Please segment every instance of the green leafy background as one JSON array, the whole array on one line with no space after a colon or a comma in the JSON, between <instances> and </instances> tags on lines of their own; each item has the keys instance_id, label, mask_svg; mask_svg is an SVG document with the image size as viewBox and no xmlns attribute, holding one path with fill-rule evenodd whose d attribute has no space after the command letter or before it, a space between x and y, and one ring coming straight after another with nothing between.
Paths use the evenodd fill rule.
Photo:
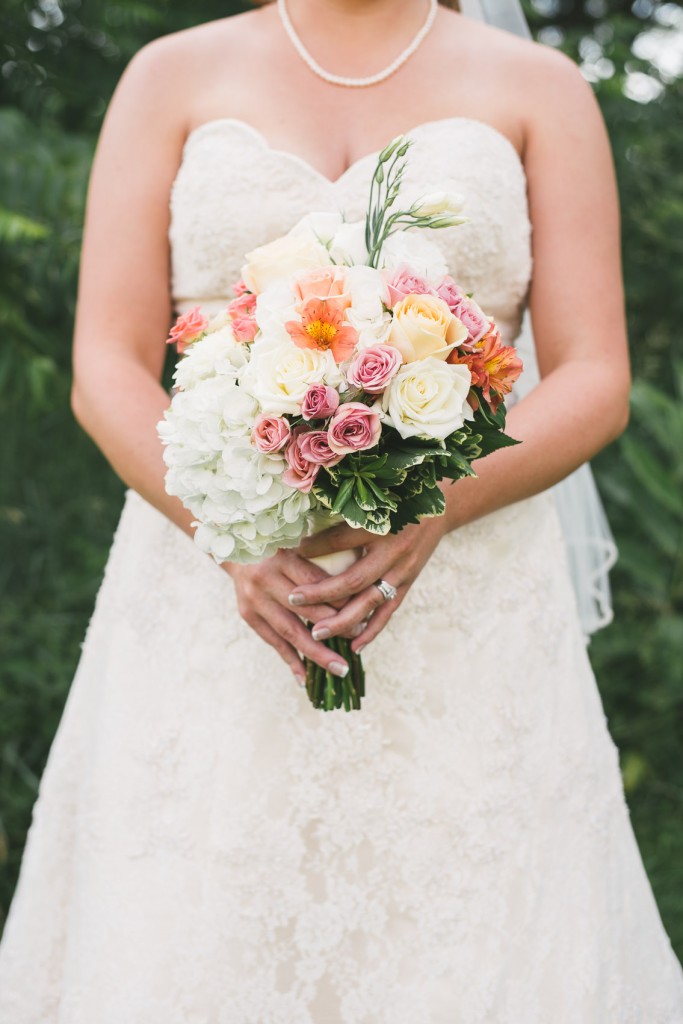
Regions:
<instances>
[{"instance_id":1,"label":"green leafy background","mask_svg":"<svg viewBox=\"0 0 683 1024\"><path fill-rule=\"evenodd\" d=\"M77 661L122 501L123 487L90 440L75 426L69 411L69 359L84 195L94 143L110 94L127 61L140 46L156 36L242 8L223 0L149 4L122 0L5 0L0 17L0 382L0 705L0 919L9 906L39 781ZM682 21L680 5L649 0L529 0L527 12L537 39L570 52L594 84L613 144L623 210L623 251L635 382L631 424L623 438L600 455L594 465L622 556L612 575L616 621L596 636L590 649L611 731L620 750L623 777L635 830L662 916L679 956L683 955L683 399L683 151Z\"/></svg>"}]
</instances>

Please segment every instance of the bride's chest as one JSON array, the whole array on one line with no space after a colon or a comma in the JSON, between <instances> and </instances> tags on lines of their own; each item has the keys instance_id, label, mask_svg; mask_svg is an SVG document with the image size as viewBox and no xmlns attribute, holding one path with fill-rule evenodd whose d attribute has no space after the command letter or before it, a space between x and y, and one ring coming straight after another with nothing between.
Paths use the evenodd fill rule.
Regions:
<instances>
[{"instance_id":1,"label":"bride's chest","mask_svg":"<svg viewBox=\"0 0 683 1024\"><path fill-rule=\"evenodd\" d=\"M301 158L268 145L263 136L244 122L226 118L207 122L189 135L172 192L170 234L173 296L179 310L194 302L218 308L229 294L247 251L287 232L306 212L340 210L350 221L364 217L376 153L359 158L337 181L331 181ZM497 317L506 336L515 336L531 273L531 236L524 170L515 148L498 130L474 119L452 118L421 125L406 134L413 140L402 190L408 200L430 191L451 190L463 195L468 223L433 235L444 252L453 276L474 295L482 306Z\"/></svg>"}]
</instances>

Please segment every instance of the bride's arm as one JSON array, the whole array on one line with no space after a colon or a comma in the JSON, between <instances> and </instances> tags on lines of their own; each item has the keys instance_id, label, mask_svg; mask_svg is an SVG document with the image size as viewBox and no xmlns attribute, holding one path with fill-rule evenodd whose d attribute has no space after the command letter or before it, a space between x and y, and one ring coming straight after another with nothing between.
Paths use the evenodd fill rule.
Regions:
<instances>
[{"instance_id":1,"label":"bride's arm","mask_svg":"<svg viewBox=\"0 0 683 1024\"><path fill-rule=\"evenodd\" d=\"M299 599L331 601L358 594L340 614L319 624L335 634L378 608L367 630L353 643L356 648L374 638L389 618L431 554L442 533L464 525L492 511L535 494L557 483L617 437L627 425L630 378L621 266L618 198L608 136L594 95L571 60L544 47L535 47L534 62L525 69L526 93L519 98L527 112L525 159L533 237L533 275L529 301L542 381L539 386L509 411L507 432L524 443L499 451L476 464L477 478L444 485L448 508L443 519L431 520L380 540L367 535L368 555L346 573L315 586L296 588L292 603ZM301 546L308 555L322 553L322 545L348 547L351 534L346 528L336 528ZM399 588L399 601L385 602L372 581L384 577Z\"/></svg>"},{"instance_id":2,"label":"bride's arm","mask_svg":"<svg viewBox=\"0 0 683 1024\"><path fill-rule=\"evenodd\" d=\"M129 65L110 104L98 143L90 180L81 261L74 343L72 406L75 417L102 451L122 480L189 535L193 534L192 517L177 498L167 495L164 485L165 468L156 426L171 401L161 381L171 317L168 232L170 190L180 161L186 126L180 113L188 106L179 89L198 69L188 66L193 50L172 37L146 47ZM298 649L329 669L340 657L312 640L309 632L287 604L287 594L295 584L323 578L326 574L292 551L282 552L258 566L225 566L235 583L241 613L263 639L275 647L298 678L304 678ZM324 605L301 611L312 621L333 611Z\"/></svg>"}]
</instances>

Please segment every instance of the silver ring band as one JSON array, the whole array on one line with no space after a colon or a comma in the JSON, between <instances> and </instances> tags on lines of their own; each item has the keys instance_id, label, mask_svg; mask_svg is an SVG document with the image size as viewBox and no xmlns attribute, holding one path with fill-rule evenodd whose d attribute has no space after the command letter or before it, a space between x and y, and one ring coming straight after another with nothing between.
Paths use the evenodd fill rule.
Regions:
<instances>
[{"instance_id":1,"label":"silver ring band","mask_svg":"<svg viewBox=\"0 0 683 1024\"><path fill-rule=\"evenodd\" d=\"M397 589L391 584L385 580L379 579L374 584L381 592L385 600L394 600L397 596Z\"/></svg>"}]
</instances>

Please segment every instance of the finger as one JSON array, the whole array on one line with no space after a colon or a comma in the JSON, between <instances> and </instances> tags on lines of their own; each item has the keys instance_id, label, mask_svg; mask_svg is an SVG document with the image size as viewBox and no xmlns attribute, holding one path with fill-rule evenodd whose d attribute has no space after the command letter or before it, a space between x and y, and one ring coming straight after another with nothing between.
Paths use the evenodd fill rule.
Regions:
<instances>
[{"instance_id":1,"label":"finger","mask_svg":"<svg viewBox=\"0 0 683 1024\"><path fill-rule=\"evenodd\" d=\"M285 577L291 582L283 603L287 605L290 592L302 584L315 584L330 579L330 574L323 567L310 562L306 558L302 558L293 551L289 551L290 558L284 570ZM310 622L316 622L318 617L322 616L309 614L310 608L301 607L300 614ZM344 606L344 601L336 601L333 606L338 610Z\"/></svg>"},{"instance_id":2,"label":"finger","mask_svg":"<svg viewBox=\"0 0 683 1024\"><path fill-rule=\"evenodd\" d=\"M302 661L294 647L288 643L262 618L258 617L252 627L262 639L274 648L291 670L297 683L301 686L305 685L306 681L305 669Z\"/></svg>"},{"instance_id":3,"label":"finger","mask_svg":"<svg viewBox=\"0 0 683 1024\"><path fill-rule=\"evenodd\" d=\"M358 636L352 645L352 650L358 655L371 641L375 639L386 625L396 610L402 599L402 595L400 594L395 600L387 601L377 609L367 624L367 628Z\"/></svg>"},{"instance_id":4,"label":"finger","mask_svg":"<svg viewBox=\"0 0 683 1024\"><path fill-rule=\"evenodd\" d=\"M372 586L348 602L342 611L333 617L317 623L314 629L314 637L321 639L331 636L345 635L357 631L357 627L365 621L383 605L396 603L392 601L387 602L377 587Z\"/></svg>"},{"instance_id":5,"label":"finger","mask_svg":"<svg viewBox=\"0 0 683 1024\"><path fill-rule=\"evenodd\" d=\"M311 633L295 615L274 604L272 612L268 616L268 622L284 641L328 671L335 675L343 677L348 671L349 665L342 656L329 648L321 641L314 640Z\"/></svg>"},{"instance_id":6,"label":"finger","mask_svg":"<svg viewBox=\"0 0 683 1024\"><path fill-rule=\"evenodd\" d=\"M386 549L380 550L375 548L358 560L344 572L315 584L297 586L289 596L289 604L294 607L319 603L332 604L341 601L345 602L350 598L359 594L370 586L379 578L386 578L386 573L391 571L394 576L398 573L396 552L393 557Z\"/></svg>"},{"instance_id":7,"label":"finger","mask_svg":"<svg viewBox=\"0 0 683 1024\"><path fill-rule=\"evenodd\" d=\"M352 528L346 522L324 530L309 537L303 538L297 550L306 558L310 558L363 546L377 537L365 530Z\"/></svg>"},{"instance_id":8,"label":"finger","mask_svg":"<svg viewBox=\"0 0 683 1024\"><path fill-rule=\"evenodd\" d=\"M294 585L301 584L315 583L329 577L329 573L320 566L310 561L307 556L302 556L292 549L284 549L282 553L283 557L283 571L292 581Z\"/></svg>"},{"instance_id":9,"label":"finger","mask_svg":"<svg viewBox=\"0 0 683 1024\"><path fill-rule=\"evenodd\" d=\"M314 604L307 606L296 606L296 612L300 617L313 623L317 623L320 619L332 617L337 614L338 609L334 606L322 604ZM293 583L288 576L282 575L272 580L269 591L269 595L276 599L288 612L292 609L288 599L292 589Z\"/></svg>"}]
</instances>

